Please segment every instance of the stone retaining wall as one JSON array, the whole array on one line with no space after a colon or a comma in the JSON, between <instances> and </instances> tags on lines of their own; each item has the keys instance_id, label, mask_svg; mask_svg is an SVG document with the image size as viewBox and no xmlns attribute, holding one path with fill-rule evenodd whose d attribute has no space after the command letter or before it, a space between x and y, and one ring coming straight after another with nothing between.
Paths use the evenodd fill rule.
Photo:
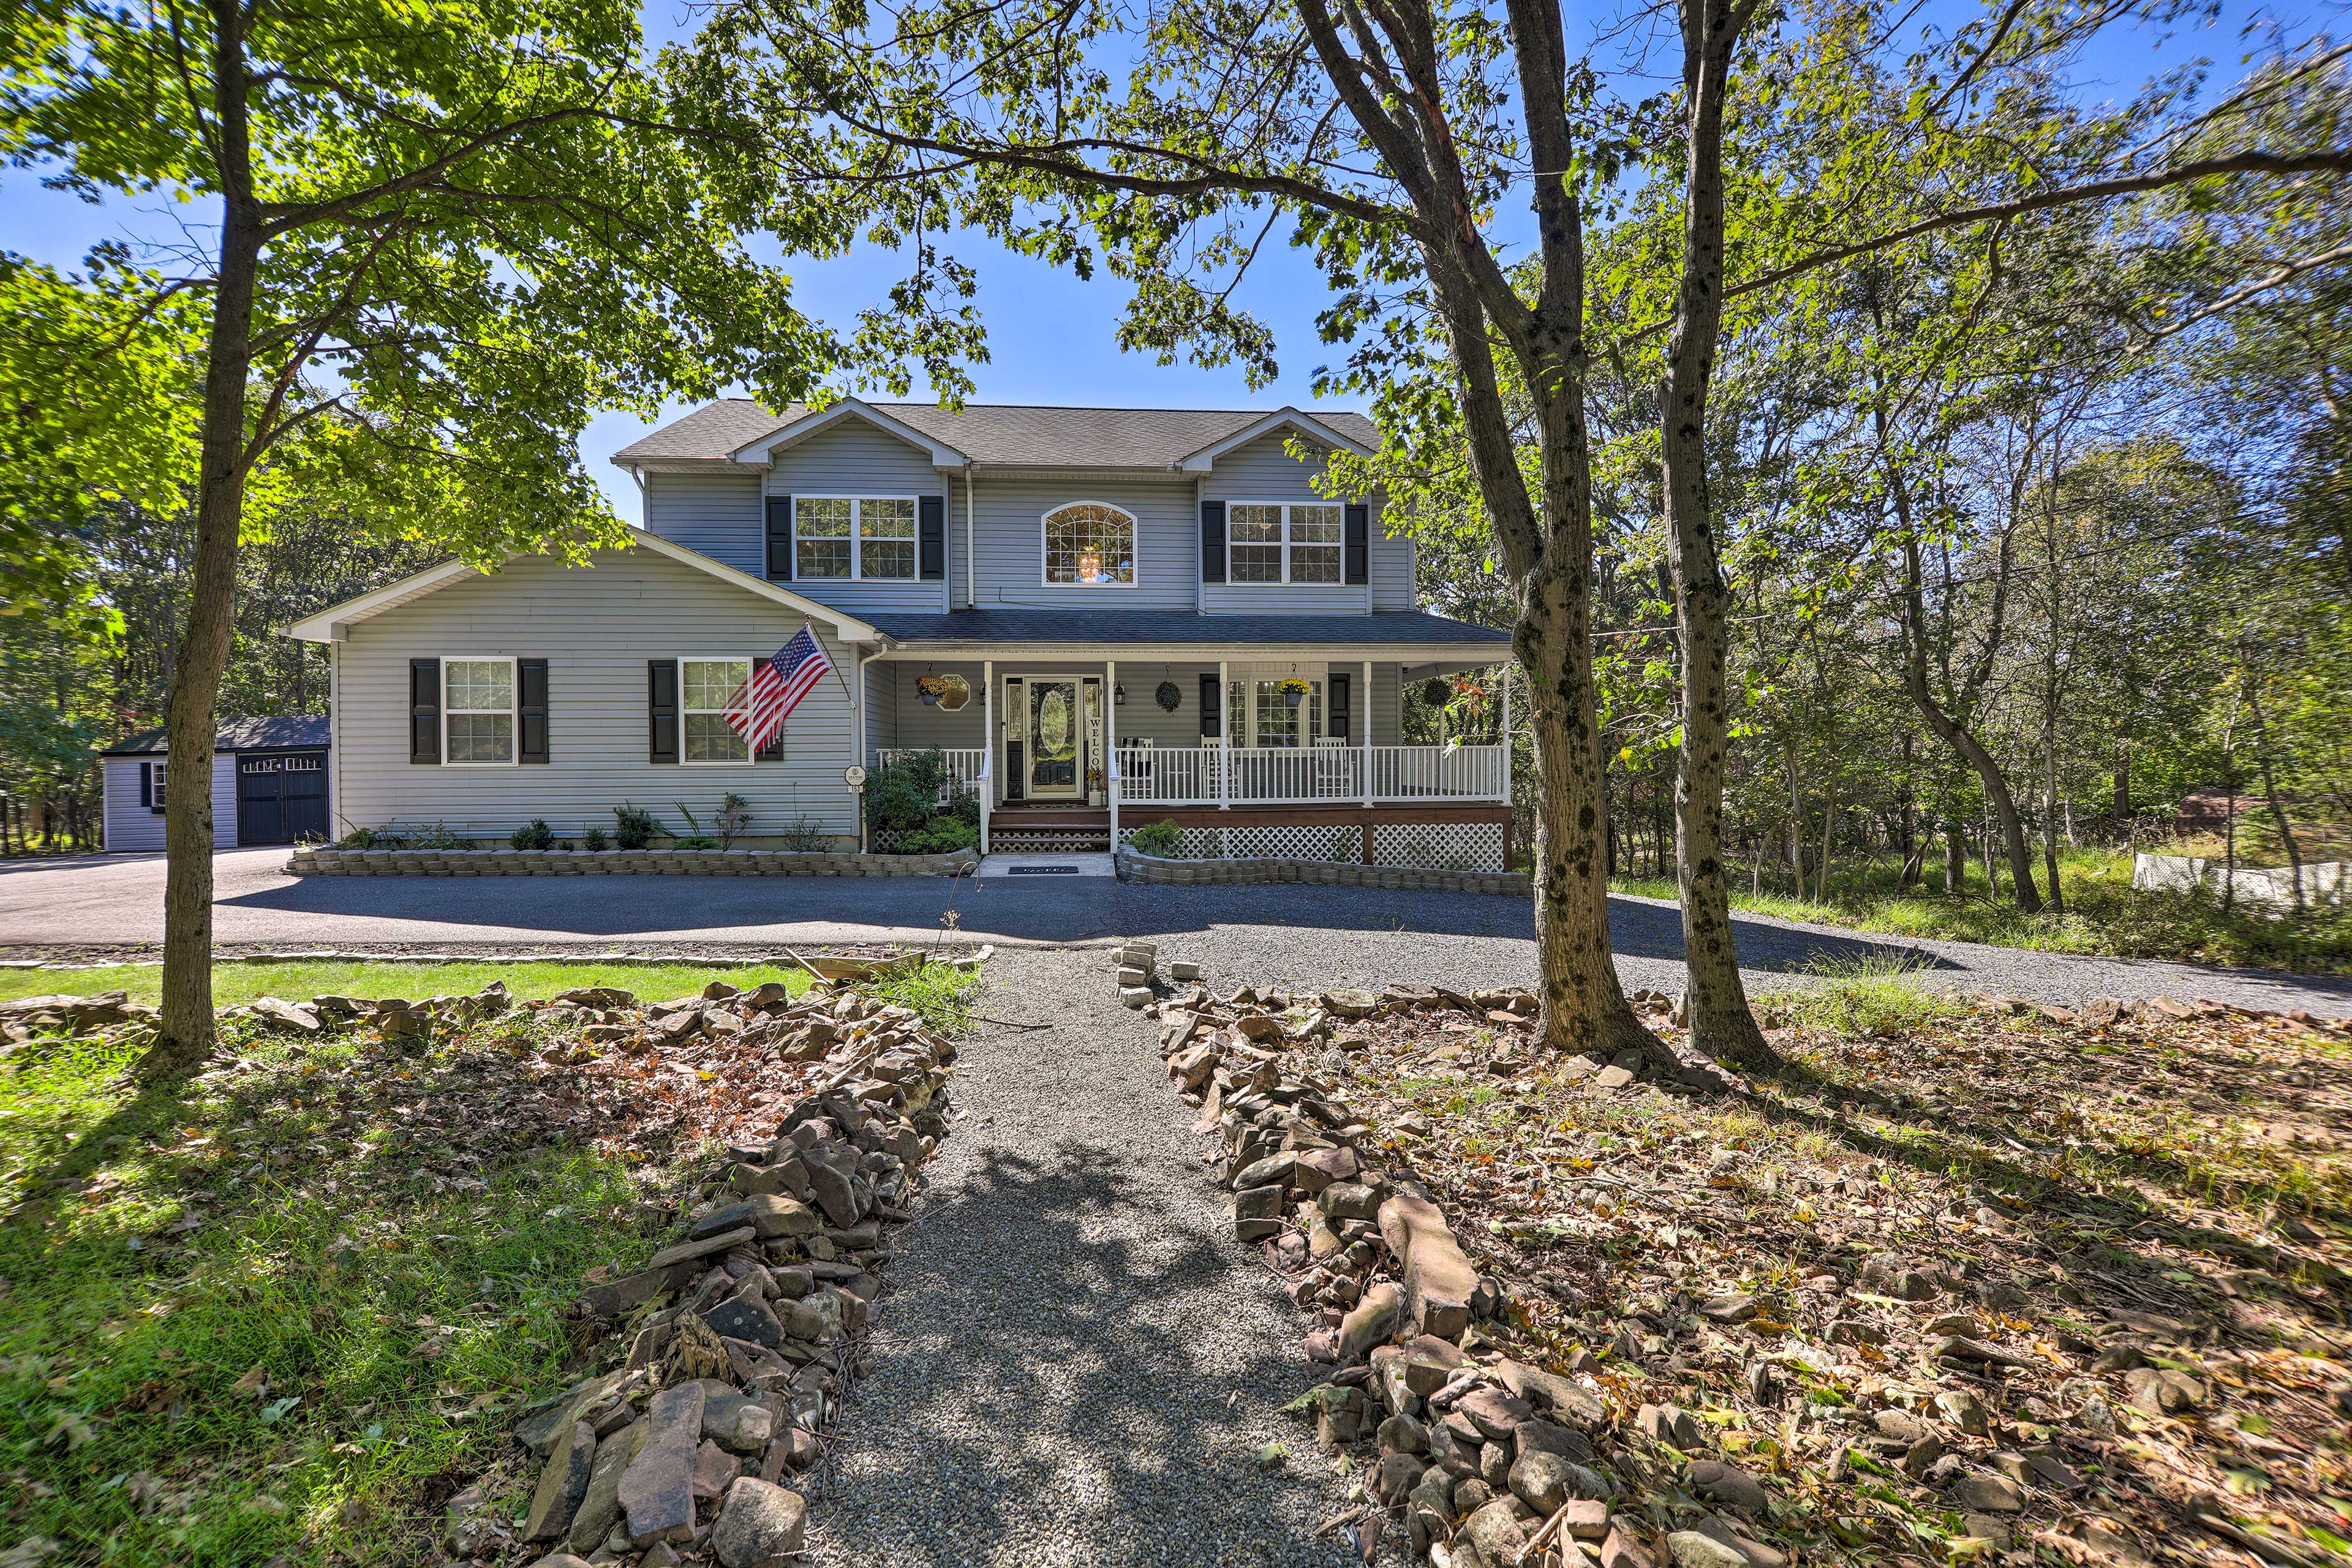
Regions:
<instances>
[{"instance_id":1,"label":"stone retaining wall","mask_svg":"<svg viewBox=\"0 0 2352 1568\"><path fill-rule=\"evenodd\" d=\"M566 876L623 874L876 877L953 876L975 870L980 861L976 850L942 855L891 855L756 850L518 850L508 848L444 850L301 848L291 855L286 869L296 876Z\"/></svg>"},{"instance_id":2,"label":"stone retaining wall","mask_svg":"<svg viewBox=\"0 0 2352 1568\"><path fill-rule=\"evenodd\" d=\"M1272 858L1186 860L1157 858L1121 846L1114 858L1119 879L1145 884L1197 885L1273 883L1297 883L1419 890L1437 890L1507 894L1524 899L1532 898L1531 878L1528 874L1463 871L1439 868L1367 866L1355 863Z\"/></svg>"}]
</instances>

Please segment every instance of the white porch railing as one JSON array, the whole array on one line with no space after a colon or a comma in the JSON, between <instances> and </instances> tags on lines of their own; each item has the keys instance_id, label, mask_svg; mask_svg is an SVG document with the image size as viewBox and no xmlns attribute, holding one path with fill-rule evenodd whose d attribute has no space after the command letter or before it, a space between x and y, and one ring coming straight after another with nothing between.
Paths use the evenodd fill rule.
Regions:
<instances>
[{"instance_id":1,"label":"white porch railing","mask_svg":"<svg viewBox=\"0 0 2352 1568\"><path fill-rule=\"evenodd\" d=\"M1276 748L1120 748L1118 797L1122 804L1193 805L1363 801L1366 796L1365 767L1370 763L1371 801L1508 801L1507 754L1503 745Z\"/></svg>"},{"instance_id":2,"label":"white porch railing","mask_svg":"<svg viewBox=\"0 0 2352 1568\"><path fill-rule=\"evenodd\" d=\"M949 786L978 790L987 754L985 748L939 748L938 752L943 764ZM871 765L877 770L917 757L931 748L893 748L873 750Z\"/></svg>"}]
</instances>

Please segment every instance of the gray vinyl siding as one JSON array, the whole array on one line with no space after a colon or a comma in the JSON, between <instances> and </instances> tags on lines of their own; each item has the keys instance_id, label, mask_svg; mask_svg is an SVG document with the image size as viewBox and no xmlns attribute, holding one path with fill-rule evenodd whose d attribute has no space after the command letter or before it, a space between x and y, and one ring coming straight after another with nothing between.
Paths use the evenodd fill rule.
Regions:
<instances>
[{"instance_id":1,"label":"gray vinyl siding","mask_svg":"<svg viewBox=\"0 0 2352 1568\"><path fill-rule=\"evenodd\" d=\"M982 475L976 488L976 545L981 604L1078 609L1096 603L1122 609L1192 609L1200 563L1195 486L1190 478L1074 474ZM1133 586L1046 585L1044 582L1044 516L1050 511L1079 500L1114 504L1136 517L1137 584ZM958 511L950 533L956 536L962 521Z\"/></svg>"},{"instance_id":2,"label":"gray vinyl siding","mask_svg":"<svg viewBox=\"0 0 2352 1568\"><path fill-rule=\"evenodd\" d=\"M1264 613L1270 610L1329 614L1365 613L1376 609L1411 609L1412 591L1411 542L1385 538L1381 505L1376 496L1369 503L1369 584L1335 585L1202 584L1202 607L1204 613ZM1321 462L1297 460L1285 448L1288 432L1274 432L1221 457L1202 486L1202 500L1232 503L1255 501L1289 503L1329 501L1315 487Z\"/></svg>"},{"instance_id":3,"label":"gray vinyl siding","mask_svg":"<svg viewBox=\"0 0 2352 1568\"><path fill-rule=\"evenodd\" d=\"M142 758L107 758L102 760L102 803L104 846L109 852L163 852L165 816L141 804L140 772L141 764L164 762L161 755ZM210 782L215 848L235 847L237 838L236 757L230 753L216 753L212 760Z\"/></svg>"},{"instance_id":4,"label":"gray vinyl siding","mask_svg":"<svg viewBox=\"0 0 2352 1568\"><path fill-rule=\"evenodd\" d=\"M464 581L355 625L337 660L335 808L341 827L441 822L468 838L498 839L533 817L544 817L562 838L576 838L589 825L612 829L615 805L633 802L681 832L680 800L706 821L730 791L751 799L753 841L809 817L821 831L846 838L856 833L856 807L842 771L856 759L845 680L828 673L803 698L783 729L783 759L735 767L653 763L648 761L647 661L665 658L749 658L772 653L802 625L801 614L649 551L598 552L589 568L570 568L544 557L516 561L499 573ZM549 763L485 767L415 764L409 762L408 682L412 658L539 657L549 660ZM838 670L855 671L854 651L815 626Z\"/></svg>"},{"instance_id":5,"label":"gray vinyl siding","mask_svg":"<svg viewBox=\"0 0 2352 1568\"><path fill-rule=\"evenodd\" d=\"M741 473L650 473L645 476L643 502L645 529L757 577L764 574L764 528L759 472L747 468Z\"/></svg>"},{"instance_id":6,"label":"gray vinyl siding","mask_svg":"<svg viewBox=\"0 0 2352 1568\"><path fill-rule=\"evenodd\" d=\"M1384 509L1375 502L1370 522L1369 571L1372 607L1375 612L1409 612L1415 608L1416 584L1413 541L1408 536L1389 537L1386 532Z\"/></svg>"},{"instance_id":7,"label":"gray vinyl siding","mask_svg":"<svg viewBox=\"0 0 2352 1568\"><path fill-rule=\"evenodd\" d=\"M898 580L882 581L794 580L793 589L823 603L859 616L890 613L936 613L952 606L947 595L951 584L961 596L962 500L961 477L935 468L926 452L857 419L846 416L808 438L777 451L764 484L765 494L774 496L801 494L897 497L944 496L946 500L946 580ZM764 575L763 563L745 568Z\"/></svg>"}]
</instances>

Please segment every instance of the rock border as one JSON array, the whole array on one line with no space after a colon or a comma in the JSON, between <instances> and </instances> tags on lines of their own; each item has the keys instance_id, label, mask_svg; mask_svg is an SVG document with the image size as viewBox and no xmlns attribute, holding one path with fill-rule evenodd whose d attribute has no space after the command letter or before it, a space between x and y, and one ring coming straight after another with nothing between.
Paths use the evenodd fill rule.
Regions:
<instances>
[{"instance_id":1,"label":"rock border","mask_svg":"<svg viewBox=\"0 0 2352 1568\"><path fill-rule=\"evenodd\" d=\"M1193 860L1150 857L1121 844L1113 855L1118 879L1149 885L1205 885L1295 883L1410 890L1436 890L1510 895L1525 899L1534 895L1529 873L1489 873L1432 868L1402 868L1282 858L1241 858Z\"/></svg>"},{"instance_id":2,"label":"rock border","mask_svg":"<svg viewBox=\"0 0 2352 1568\"><path fill-rule=\"evenodd\" d=\"M286 870L295 876L560 876L625 874L867 877L956 876L976 871L981 859L975 850L940 855L900 855L756 850L520 850L502 848L445 850L297 848L288 859Z\"/></svg>"},{"instance_id":3,"label":"rock border","mask_svg":"<svg viewBox=\"0 0 2352 1568\"><path fill-rule=\"evenodd\" d=\"M1160 1048L1179 1095L1202 1110L1194 1131L1219 1134L1238 1240L1262 1244L1293 1300L1321 1320L1304 1340L1307 1358L1336 1368L1328 1379L1286 1409L1314 1423L1318 1446L1334 1452L1373 1442L1378 1458L1365 1457L1364 1500L1328 1525L1347 1524L1365 1562L1373 1560L1391 1521L1401 1520L1412 1551L1442 1568L1493 1568L1597 1557L1604 1568L1651 1568L1640 1526L1622 1531L1612 1509L1627 1490L1602 1465L1612 1415L1601 1393L1582 1380L1514 1362L1486 1327L1507 1310L1503 1284L1475 1270L1429 1191L1404 1161L1370 1147L1370 1128L1286 1049L1335 1037L1347 1022L1385 1012L1475 1005L1447 993L1335 991L1321 993L1303 1024L1286 1021L1292 998L1240 988L1220 1004L1197 984L1185 997L1149 1005L1163 1018ZM1151 994L1158 949L1134 942L1115 952L1123 1000ZM1533 1017L1534 995L1519 991L1478 994L1488 1011ZM1178 978L1198 980L1197 965L1171 965Z\"/></svg>"},{"instance_id":4,"label":"rock border","mask_svg":"<svg viewBox=\"0 0 2352 1568\"><path fill-rule=\"evenodd\" d=\"M808 1489L798 1478L824 1458L824 1437L864 1358L863 1333L892 1253L885 1230L912 1219L919 1168L951 1128L944 1094L958 1048L910 1009L865 994L845 982L787 1002L768 986L748 993L714 982L700 1006L658 1016L658 1034L679 1038L699 1026L766 1032L777 1060L817 1063L823 1078L781 1110L773 1140L751 1147L731 1140L679 1232L633 1272L587 1279L575 1312L612 1369L527 1406L514 1439L541 1463L528 1518L513 1531L481 1486L451 1501L443 1543L457 1555L502 1556L519 1542L541 1552L540 1568L648 1552L711 1550L728 1568L781 1563L803 1549ZM631 1012L622 994L590 989L563 999L584 1009ZM632 1019L591 1034L637 1027Z\"/></svg>"}]
</instances>

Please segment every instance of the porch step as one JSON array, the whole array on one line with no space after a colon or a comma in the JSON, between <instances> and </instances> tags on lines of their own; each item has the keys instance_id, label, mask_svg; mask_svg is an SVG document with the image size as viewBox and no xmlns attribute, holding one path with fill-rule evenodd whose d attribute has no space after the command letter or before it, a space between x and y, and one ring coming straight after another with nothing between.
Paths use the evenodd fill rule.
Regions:
<instances>
[{"instance_id":1,"label":"porch step","mask_svg":"<svg viewBox=\"0 0 2352 1568\"><path fill-rule=\"evenodd\" d=\"M1111 847L1107 816L1099 825L1045 825L1013 821L992 816L990 825L990 848L992 853L1083 852L1108 853Z\"/></svg>"}]
</instances>

